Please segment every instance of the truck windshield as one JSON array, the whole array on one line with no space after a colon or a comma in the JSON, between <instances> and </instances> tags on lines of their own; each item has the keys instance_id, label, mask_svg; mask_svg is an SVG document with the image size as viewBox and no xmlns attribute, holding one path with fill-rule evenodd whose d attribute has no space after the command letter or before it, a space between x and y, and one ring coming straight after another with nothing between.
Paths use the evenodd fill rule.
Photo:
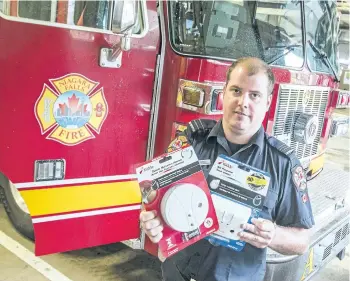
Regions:
<instances>
[{"instance_id":1,"label":"truck windshield","mask_svg":"<svg viewBox=\"0 0 350 281\"><path fill-rule=\"evenodd\" d=\"M337 16L336 4L332 1L316 1L310 0L305 2L305 12L307 39L312 42L316 48L325 53L336 73L339 71L338 60L338 35L339 19ZM332 73L332 69L327 65L319 54L314 52L309 43L306 50L307 54L307 61L311 70L321 72Z\"/></svg>"},{"instance_id":2,"label":"truck windshield","mask_svg":"<svg viewBox=\"0 0 350 281\"><path fill-rule=\"evenodd\" d=\"M171 42L174 49L179 53L188 55L233 60L241 57L250 56L259 57L268 63L281 66L292 67L302 67L304 59L304 51L300 1L291 0L253 1L169 1Z\"/></svg>"}]
</instances>

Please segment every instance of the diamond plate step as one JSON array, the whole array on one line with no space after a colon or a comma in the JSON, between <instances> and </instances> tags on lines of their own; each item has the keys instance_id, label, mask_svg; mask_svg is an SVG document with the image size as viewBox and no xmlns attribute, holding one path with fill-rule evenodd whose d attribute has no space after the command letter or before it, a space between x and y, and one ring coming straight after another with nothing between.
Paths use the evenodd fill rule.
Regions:
<instances>
[{"instance_id":1,"label":"diamond plate step","mask_svg":"<svg viewBox=\"0 0 350 281\"><path fill-rule=\"evenodd\" d=\"M315 224L314 231L315 233L317 231L342 213L349 209L350 197L350 173L342 170L332 165L326 164L323 171L315 178L308 182L309 197L311 202L316 225Z\"/></svg>"}]
</instances>

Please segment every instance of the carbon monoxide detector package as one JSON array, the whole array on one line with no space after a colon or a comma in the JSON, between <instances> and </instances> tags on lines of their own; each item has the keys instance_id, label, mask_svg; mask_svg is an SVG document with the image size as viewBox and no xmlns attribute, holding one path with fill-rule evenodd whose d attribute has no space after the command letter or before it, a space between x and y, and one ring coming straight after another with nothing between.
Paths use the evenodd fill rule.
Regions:
<instances>
[{"instance_id":1,"label":"carbon monoxide detector package","mask_svg":"<svg viewBox=\"0 0 350 281\"><path fill-rule=\"evenodd\" d=\"M145 234L142 239L143 247L146 251L158 257L162 260L172 255L214 232L218 230L218 222L208 186L197 157L192 147L188 146L173 152L161 155L161 156L150 161L143 163L136 168L137 176L142 195L143 209L149 211L156 211L158 216L162 221L164 226L163 237L158 244L152 243Z\"/></svg>"},{"instance_id":2,"label":"carbon monoxide detector package","mask_svg":"<svg viewBox=\"0 0 350 281\"><path fill-rule=\"evenodd\" d=\"M219 230L207 238L212 244L216 244L230 248L236 251L242 251L246 243L239 239L238 232L243 231L240 225L251 222L251 218L259 218L266 196L271 178L270 174L240 162L224 155L219 155L211 169L208 176L208 182L219 223Z\"/></svg>"}]
</instances>

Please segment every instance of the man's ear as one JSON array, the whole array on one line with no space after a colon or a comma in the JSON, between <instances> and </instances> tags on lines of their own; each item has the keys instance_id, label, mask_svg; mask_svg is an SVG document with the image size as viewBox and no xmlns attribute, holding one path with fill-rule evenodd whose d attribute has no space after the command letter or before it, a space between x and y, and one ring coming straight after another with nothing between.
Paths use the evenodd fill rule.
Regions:
<instances>
[{"instance_id":1,"label":"man's ear","mask_svg":"<svg viewBox=\"0 0 350 281\"><path fill-rule=\"evenodd\" d=\"M223 97L224 97L226 90L227 84L225 84L223 90Z\"/></svg>"}]
</instances>

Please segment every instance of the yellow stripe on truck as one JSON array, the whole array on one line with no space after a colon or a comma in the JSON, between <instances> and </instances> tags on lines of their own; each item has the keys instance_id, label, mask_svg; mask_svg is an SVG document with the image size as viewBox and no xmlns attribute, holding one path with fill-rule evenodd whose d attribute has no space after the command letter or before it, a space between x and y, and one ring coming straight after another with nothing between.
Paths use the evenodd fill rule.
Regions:
<instances>
[{"instance_id":1,"label":"yellow stripe on truck","mask_svg":"<svg viewBox=\"0 0 350 281\"><path fill-rule=\"evenodd\" d=\"M126 182L103 183L74 186L68 186L56 188L37 189L29 190L21 190L20 192L27 205L30 212L31 216L37 216L62 213L108 207L131 204L141 203L141 194L137 181L128 181Z\"/></svg>"},{"instance_id":2,"label":"yellow stripe on truck","mask_svg":"<svg viewBox=\"0 0 350 281\"><path fill-rule=\"evenodd\" d=\"M309 167L309 171L311 171L311 176L318 172L319 170L323 168L324 164L325 158L324 154L321 155L311 160Z\"/></svg>"}]
</instances>

